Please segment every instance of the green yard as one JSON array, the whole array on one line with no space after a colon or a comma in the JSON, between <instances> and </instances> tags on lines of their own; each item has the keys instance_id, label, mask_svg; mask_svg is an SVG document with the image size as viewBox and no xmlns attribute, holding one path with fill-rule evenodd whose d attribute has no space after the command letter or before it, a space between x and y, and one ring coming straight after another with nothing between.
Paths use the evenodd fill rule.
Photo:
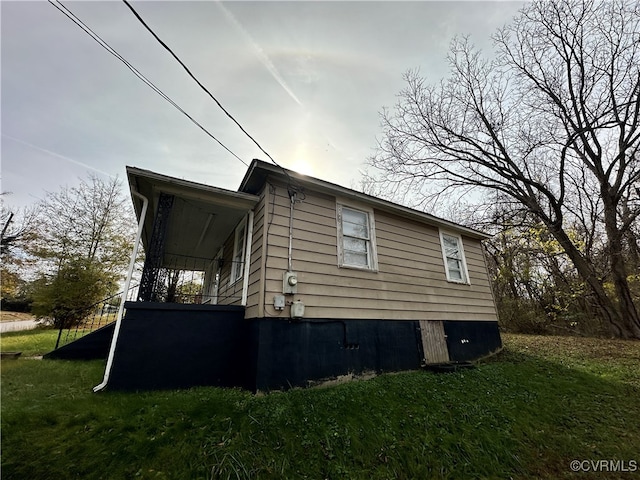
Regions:
<instances>
[{"instance_id":1,"label":"green yard","mask_svg":"<svg viewBox=\"0 0 640 480\"><path fill-rule=\"evenodd\" d=\"M451 373L407 372L331 387L253 395L244 391L207 388L178 391L92 394L91 387L101 382L104 362L43 361L26 358L2 361L2 479L110 479L307 478L312 479L463 478L635 478L640 472L572 473L571 460L612 460L640 462L640 342L576 338L504 335L505 352L475 369ZM46 330L2 335L2 351L23 349L30 356L45 353L56 336Z\"/></svg>"}]
</instances>

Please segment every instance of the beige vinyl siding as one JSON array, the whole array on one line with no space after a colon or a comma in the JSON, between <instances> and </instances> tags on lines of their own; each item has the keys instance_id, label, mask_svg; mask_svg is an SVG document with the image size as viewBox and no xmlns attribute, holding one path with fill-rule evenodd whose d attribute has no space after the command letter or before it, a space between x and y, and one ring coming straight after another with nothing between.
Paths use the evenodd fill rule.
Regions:
<instances>
[{"instance_id":1,"label":"beige vinyl siding","mask_svg":"<svg viewBox=\"0 0 640 480\"><path fill-rule=\"evenodd\" d=\"M249 270L249 278L245 318L262 316L262 311L259 307L263 302L264 259L262 254L265 240L264 235L265 207L264 194L254 209L253 229ZM235 235L235 230L225 241L223 249L223 266L220 272L219 304L241 305L242 294L244 275L235 282L230 285Z\"/></svg>"},{"instance_id":2,"label":"beige vinyl siding","mask_svg":"<svg viewBox=\"0 0 640 480\"><path fill-rule=\"evenodd\" d=\"M225 305L241 305L242 293L243 279L242 277L230 285L230 280L232 271L232 267L235 232L225 241L223 248L223 265L220 271L220 275L218 295L218 304Z\"/></svg>"},{"instance_id":3,"label":"beige vinyl siding","mask_svg":"<svg viewBox=\"0 0 640 480\"><path fill-rule=\"evenodd\" d=\"M494 304L479 241L462 236L470 280L470 285L447 282L437 228L378 210L374 211L375 233L377 248L378 272L338 267L337 252L336 197L307 191L304 202L296 204L294 212L293 270L298 273L298 294L287 300L302 300L306 307L305 316L309 318L351 318L433 320L468 320L491 321L497 320ZM288 317L288 308L283 312L274 311L272 304L273 295L282 294L282 274L287 268L289 218L289 201L284 186L277 188L274 215L267 240L269 245L265 287L266 315ZM367 205L348 202L341 198L341 203L354 208L367 208ZM270 207L271 197L265 201Z\"/></svg>"},{"instance_id":4,"label":"beige vinyl siding","mask_svg":"<svg viewBox=\"0 0 640 480\"><path fill-rule=\"evenodd\" d=\"M264 194L254 209L253 229L249 270L249 276L248 291L245 317L250 318L260 315L259 306L261 302L263 287L263 253L265 208ZM220 273L219 304L241 305L244 274L235 282L230 285L235 235L235 230L225 241L223 249L223 257L224 263Z\"/></svg>"}]
</instances>

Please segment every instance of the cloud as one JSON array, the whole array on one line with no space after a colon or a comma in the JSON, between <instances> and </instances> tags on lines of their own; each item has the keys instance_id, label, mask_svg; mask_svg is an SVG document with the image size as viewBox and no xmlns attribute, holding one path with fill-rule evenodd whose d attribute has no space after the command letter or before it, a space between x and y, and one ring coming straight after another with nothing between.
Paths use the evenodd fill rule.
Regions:
<instances>
[{"instance_id":1,"label":"cloud","mask_svg":"<svg viewBox=\"0 0 640 480\"><path fill-rule=\"evenodd\" d=\"M298 105L302 106L302 103L288 85L276 67L262 48L253 38L232 13L220 2L216 2L218 6L222 11L230 23L235 27L238 32L244 39L246 43L250 45L259 60L277 82Z\"/></svg>"},{"instance_id":2,"label":"cloud","mask_svg":"<svg viewBox=\"0 0 640 480\"><path fill-rule=\"evenodd\" d=\"M47 154L48 155L58 158L77 165L87 169L107 176L112 178L116 178L116 176L87 164L77 160L64 156L43 148L20 139L16 138L6 134L2 133L2 137L3 137L31 148Z\"/></svg>"}]
</instances>

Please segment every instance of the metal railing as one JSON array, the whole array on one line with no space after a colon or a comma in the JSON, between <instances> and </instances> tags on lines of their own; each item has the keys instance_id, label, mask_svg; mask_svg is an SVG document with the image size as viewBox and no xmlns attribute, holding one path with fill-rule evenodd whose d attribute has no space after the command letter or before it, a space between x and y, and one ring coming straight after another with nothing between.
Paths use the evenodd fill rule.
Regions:
<instances>
[{"instance_id":1,"label":"metal railing","mask_svg":"<svg viewBox=\"0 0 640 480\"><path fill-rule=\"evenodd\" d=\"M230 303L241 299L241 294L229 292L227 288L221 288L220 266L213 263L214 259L171 254L165 255L162 267L152 268L152 271L142 275L144 281L149 282L140 288L138 301L148 301L168 303L197 304L207 304Z\"/></svg>"},{"instance_id":2,"label":"metal railing","mask_svg":"<svg viewBox=\"0 0 640 480\"><path fill-rule=\"evenodd\" d=\"M115 321L120 303L124 301L149 301L167 303L192 304L231 304L241 300L241 293L229 292L228 288L219 288L221 281L218 267L211 264L213 259L185 256L167 255L162 267L153 272L149 298L144 299L140 298L140 284L130 288L128 292L120 292L95 304L91 314L78 324L70 328L60 328L56 348L66 345ZM136 279L141 277L140 265L137 265ZM205 273L207 269L213 278L209 279Z\"/></svg>"},{"instance_id":3,"label":"metal railing","mask_svg":"<svg viewBox=\"0 0 640 480\"><path fill-rule=\"evenodd\" d=\"M56 349L74 341L115 321L120 303L126 301L135 299L138 285L136 285L130 288L128 292L120 292L104 299L93 305L92 312L82 321L70 328L60 328L56 345Z\"/></svg>"}]
</instances>

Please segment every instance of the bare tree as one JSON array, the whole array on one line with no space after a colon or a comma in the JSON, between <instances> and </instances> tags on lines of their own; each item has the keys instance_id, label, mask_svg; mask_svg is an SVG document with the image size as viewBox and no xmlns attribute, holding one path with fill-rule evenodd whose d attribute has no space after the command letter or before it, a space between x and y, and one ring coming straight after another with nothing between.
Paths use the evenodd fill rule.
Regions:
<instances>
[{"instance_id":1,"label":"bare tree","mask_svg":"<svg viewBox=\"0 0 640 480\"><path fill-rule=\"evenodd\" d=\"M5 204L5 192L0 197L1 206L0 221L0 275L1 281L0 296L2 300L2 307L7 309L7 302L12 302L11 308L27 308L28 302L25 297L28 273L32 273L32 258L26 254L25 247L33 240L35 232L35 222L38 212L37 207L11 208Z\"/></svg>"},{"instance_id":2,"label":"bare tree","mask_svg":"<svg viewBox=\"0 0 640 480\"><path fill-rule=\"evenodd\" d=\"M2 196L0 220L0 255L2 255L4 261L6 261L6 256L11 254L12 249L17 248L24 248L25 243L33 238L35 220L38 215L38 208L34 206L17 209L12 209L4 204L4 197L7 193L3 193Z\"/></svg>"},{"instance_id":3,"label":"bare tree","mask_svg":"<svg viewBox=\"0 0 640 480\"><path fill-rule=\"evenodd\" d=\"M382 172L382 181L394 188L401 185L425 199L461 188L497 192L535 216L557 240L597 300L603 314L616 336L640 338L640 319L629 288L623 254L623 240L640 215L640 200L634 187L640 180L638 153L640 142L640 5L633 1L562 0L551 2L537 1L524 7L518 17L494 36L496 51L493 60L484 59L465 38L453 41L450 54L451 77L437 84L428 84L415 70L406 73L407 86L393 112L382 112L384 137L371 163ZM600 271L584 250L567 232L567 226L582 222L592 243L600 230L605 233L608 271ZM615 299L603 288L603 278L608 275L615 287Z\"/></svg>"}]
</instances>

